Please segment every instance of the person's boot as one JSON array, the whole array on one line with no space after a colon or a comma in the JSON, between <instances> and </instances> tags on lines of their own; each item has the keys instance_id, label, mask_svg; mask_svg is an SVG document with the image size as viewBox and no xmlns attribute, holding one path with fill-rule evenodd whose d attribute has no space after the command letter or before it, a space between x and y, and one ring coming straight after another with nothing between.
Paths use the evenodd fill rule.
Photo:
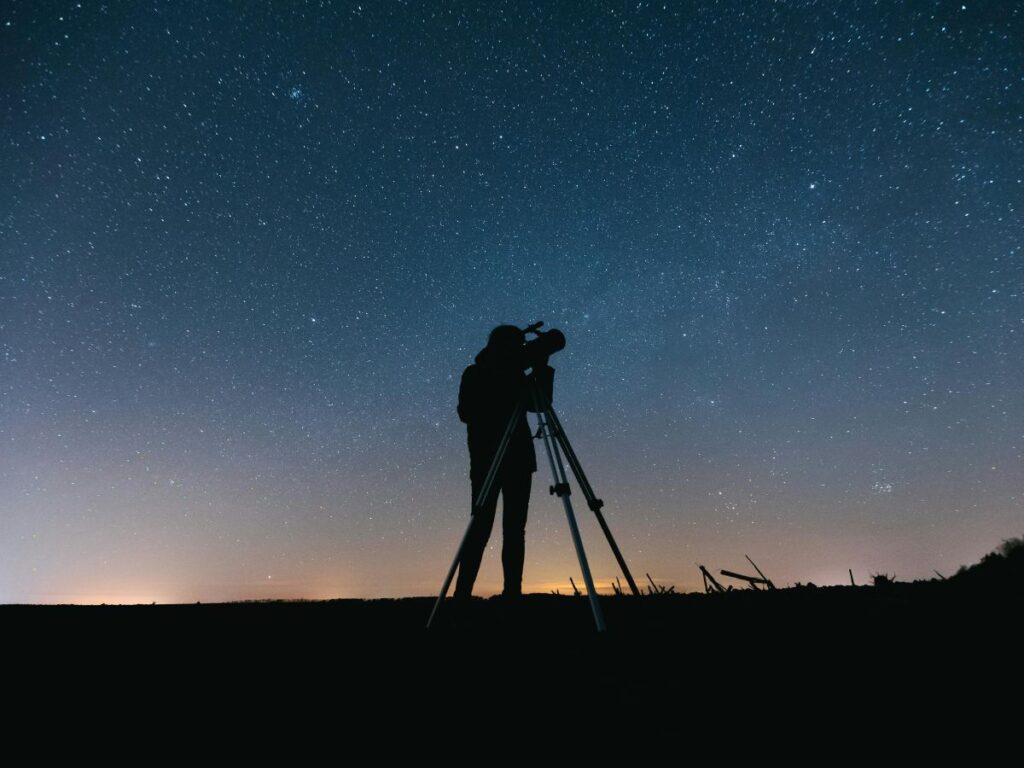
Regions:
<instances>
[{"instance_id":1,"label":"person's boot","mask_svg":"<svg viewBox=\"0 0 1024 768\"><path fill-rule=\"evenodd\" d=\"M447 608L450 615L451 622L453 626L462 626L467 623L472 603L472 595L464 593L455 592L448 602Z\"/></svg>"},{"instance_id":2,"label":"person's boot","mask_svg":"<svg viewBox=\"0 0 1024 768\"><path fill-rule=\"evenodd\" d=\"M518 611L522 603L522 593L518 590L505 590L500 595L500 601L505 610Z\"/></svg>"}]
</instances>

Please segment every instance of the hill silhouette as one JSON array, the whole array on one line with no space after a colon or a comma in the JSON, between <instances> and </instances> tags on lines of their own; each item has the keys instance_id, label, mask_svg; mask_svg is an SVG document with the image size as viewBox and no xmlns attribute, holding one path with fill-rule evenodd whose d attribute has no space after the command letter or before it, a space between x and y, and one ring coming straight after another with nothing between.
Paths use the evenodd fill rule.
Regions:
<instances>
[{"instance_id":1,"label":"hill silhouette","mask_svg":"<svg viewBox=\"0 0 1024 768\"><path fill-rule=\"evenodd\" d=\"M979 589L1000 590L1009 585L1015 584L1020 585L1024 579L1024 536L1005 540L996 550L984 556L981 561L974 565L961 567L949 581L961 586Z\"/></svg>"}]
</instances>

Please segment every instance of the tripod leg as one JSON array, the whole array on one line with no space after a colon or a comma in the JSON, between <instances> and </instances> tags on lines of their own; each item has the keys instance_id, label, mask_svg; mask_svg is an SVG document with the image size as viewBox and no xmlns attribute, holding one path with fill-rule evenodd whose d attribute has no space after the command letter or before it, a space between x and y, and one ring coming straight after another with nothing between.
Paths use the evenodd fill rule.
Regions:
<instances>
[{"instance_id":1,"label":"tripod leg","mask_svg":"<svg viewBox=\"0 0 1024 768\"><path fill-rule=\"evenodd\" d=\"M490 492L505 454L516 424L526 409L526 395L520 400L511 416L480 491L474 501L473 516L482 507ZM468 539L474 521L472 516L438 597L434 605L427 623L427 628L429 628L439 607L447 594L461 559L462 553Z\"/></svg>"},{"instance_id":2,"label":"tripod leg","mask_svg":"<svg viewBox=\"0 0 1024 768\"><path fill-rule=\"evenodd\" d=\"M480 491L474 502L474 510L482 507L490 491L504 457L516 424L525 411L526 407L525 395L518 403L509 420L503 436Z\"/></svg>"},{"instance_id":3,"label":"tripod leg","mask_svg":"<svg viewBox=\"0 0 1024 768\"><path fill-rule=\"evenodd\" d=\"M550 428L543 412L538 412L537 416L555 484L553 491L562 499L571 533L583 576L596 626L599 632L605 631L604 617L598 600L582 541L569 497L570 492L568 483L557 446L550 434Z\"/></svg>"},{"instance_id":4,"label":"tripod leg","mask_svg":"<svg viewBox=\"0 0 1024 768\"><path fill-rule=\"evenodd\" d=\"M455 574L461 558L462 552L464 548L474 521L472 516L448 573L440 593L434 605L426 626L429 629L434 619L436 613L444 598L447 594Z\"/></svg>"},{"instance_id":5,"label":"tripod leg","mask_svg":"<svg viewBox=\"0 0 1024 768\"><path fill-rule=\"evenodd\" d=\"M642 594L634 580L601 511L604 502L597 498L593 490L552 406L540 388L535 388L541 405L550 424L553 428L552 432L554 440L562 447L570 466L583 493L587 500L589 508L593 511L615 557L634 595L638 596Z\"/></svg>"}]
</instances>

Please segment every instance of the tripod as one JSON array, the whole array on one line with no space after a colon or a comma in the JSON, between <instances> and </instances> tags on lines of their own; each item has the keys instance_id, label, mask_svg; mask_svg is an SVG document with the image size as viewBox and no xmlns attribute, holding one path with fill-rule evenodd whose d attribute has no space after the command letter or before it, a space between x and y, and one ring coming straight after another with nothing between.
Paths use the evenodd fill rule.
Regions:
<instances>
[{"instance_id":1,"label":"tripod","mask_svg":"<svg viewBox=\"0 0 1024 768\"><path fill-rule=\"evenodd\" d=\"M527 386L510 418L483 484L474 501L473 515L485 504L498 473L516 424L528 408L537 414L538 424L537 436L543 440L554 480L548 491L562 500L598 632L604 632L605 624L570 499L570 488L562 458L564 454L587 501L588 506L594 513L633 594L639 596L640 592L602 514L603 501L597 498L538 378L534 369L527 378ZM430 628L438 609L448 592L473 525L471 519L427 623Z\"/></svg>"}]
</instances>

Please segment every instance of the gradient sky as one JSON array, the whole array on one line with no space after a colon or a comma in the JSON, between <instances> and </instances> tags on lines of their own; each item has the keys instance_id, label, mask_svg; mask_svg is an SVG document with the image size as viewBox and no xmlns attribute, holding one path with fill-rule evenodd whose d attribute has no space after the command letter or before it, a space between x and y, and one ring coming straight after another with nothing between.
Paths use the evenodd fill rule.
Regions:
<instances>
[{"instance_id":1,"label":"gradient sky","mask_svg":"<svg viewBox=\"0 0 1024 768\"><path fill-rule=\"evenodd\" d=\"M437 593L469 518L470 497L465 429L455 413L459 378L495 324L543 321L566 332L568 347L554 358L556 406L635 576L697 590L700 564L748 572L747 553L778 583L840 583L881 571L905 580L952 572L1024 530L1024 223L1024 10L1007 2L813 3L356 3L32 2L3 4L0 36L0 602L128 602L425 595ZM541 448L528 526L524 590L566 589L579 569ZM573 494L596 580L605 592L618 571L580 494ZM499 523L477 582L478 595L501 590Z\"/></svg>"}]
</instances>

